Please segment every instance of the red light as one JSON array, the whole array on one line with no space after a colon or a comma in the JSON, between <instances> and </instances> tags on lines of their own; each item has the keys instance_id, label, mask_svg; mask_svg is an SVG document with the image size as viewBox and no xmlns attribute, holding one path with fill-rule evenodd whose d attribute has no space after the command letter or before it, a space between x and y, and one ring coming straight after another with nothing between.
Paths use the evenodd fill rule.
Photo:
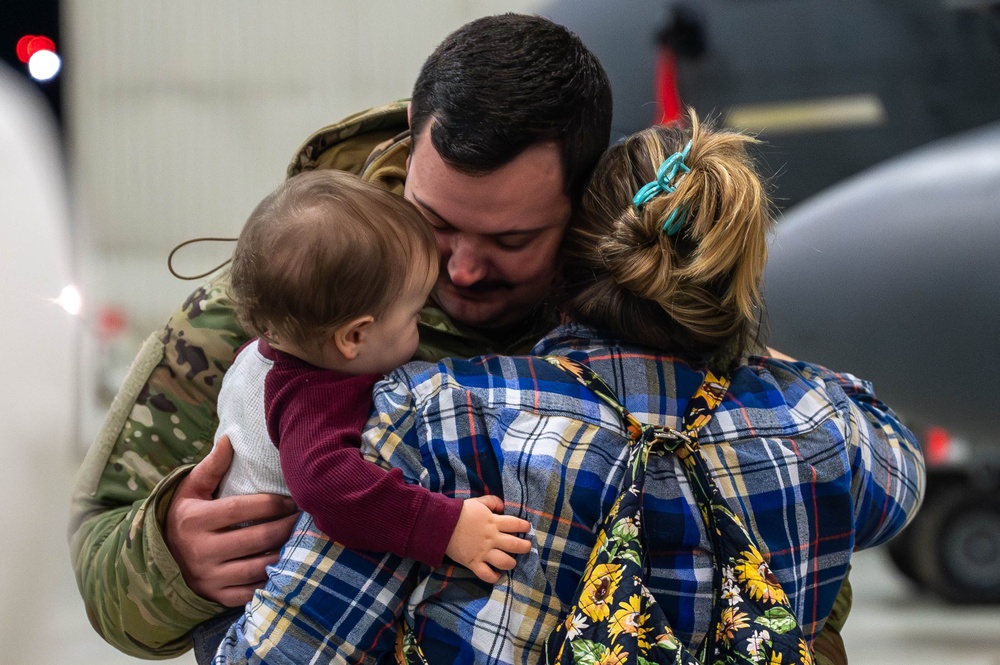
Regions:
<instances>
[{"instance_id":1,"label":"red light","mask_svg":"<svg viewBox=\"0 0 1000 665\"><path fill-rule=\"evenodd\" d=\"M952 440L950 433L946 429L939 427L934 426L927 428L925 434L926 449L925 451L927 465L933 465L941 464L947 461Z\"/></svg>"},{"instance_id":2,"label":"red light","mask_svg":"<svg viewBox=\"0 0 1000 665\"><path fill-rule=\"evenodd\" d=\"M46 50L54 52L56 50L54 42L50 39L44 36L30 35L24 35L17 42L16 50L18 59L23 63L28 63L32 55L39 51Z\"/></svg>"},{"instance_id":3,"label":"red light","mask_svg":"<svg viewBox=\"0 0 1000 665\"><path fill-rule=\"evenodd\" d=\"M25 35L18 40L16 49L18 60L26 64L30 58L27 48L28 48L28 43L34 39L35 35Z\"/></svg>"}]
</instances>

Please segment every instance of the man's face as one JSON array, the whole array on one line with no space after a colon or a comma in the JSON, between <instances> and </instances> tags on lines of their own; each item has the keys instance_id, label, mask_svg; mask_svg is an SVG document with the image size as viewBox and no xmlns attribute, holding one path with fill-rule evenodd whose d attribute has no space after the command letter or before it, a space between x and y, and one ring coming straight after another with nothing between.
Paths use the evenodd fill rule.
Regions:
<instances>
[{"instance_id":1,"label":"man's face","mask_svg":"<svg viewBox=\"0 0 1000 665\"><path fill-rule=\"evenodd\" d=\"M458 322L480 328L516 323L546 297L552 287L556 272L557 253L571 214L571 201L564 192L563 172L558 145L551 141L530 147L509 163L486 175L476 176L464 174L444 163L427 136L429 125L417 139L409 161L404 196L420 210L435 232L440 253L441 269L432 295L444 311Z\"/></svg>"}]
</instances>

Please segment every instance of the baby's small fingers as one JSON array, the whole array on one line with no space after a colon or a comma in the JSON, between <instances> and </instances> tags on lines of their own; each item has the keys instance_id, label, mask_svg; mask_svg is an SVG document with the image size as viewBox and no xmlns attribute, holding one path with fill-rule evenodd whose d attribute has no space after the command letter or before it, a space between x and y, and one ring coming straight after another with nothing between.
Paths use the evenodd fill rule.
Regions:
<instances>
[{"instance_id":1,"label":"baby's small fingers","mask_svg":"<svg viewBox=\"0 0 1000 665\"><path fill-rule=\"evenodd\" d=\"M481 562L469 566L470 570L480 579L487 583L494 584L500 579L500 574L485 563ZM487 554L487 559L490 557Z\"/></svg>"},{"instance_id":2,"label":"baby's small fingers","mask_svg":"<svg viewBox=\"0 0 1000 665\"><path fill-rule=\"evenodd\" d=\"M494 549L489 552L485 558L486 562L490 564L494 568L500 570L512 570L516 564L515 559L511 556L502 550Z\"/></svg>"},{"instance_id":3,"label":"baby's small fingers","mask_svg":"<svg viewBox=\"0 0 1000 665\"><path fill-rule=\"evenodd\" d=\"M526 539L510 535L501 534L495 541L497 548L512 554L523 554L531 551L531 541Z\"/></svg>"},{"instance_id":4,"label":"baby's small fingers","mask_svg":"<svg viewBox=\"0 0 1000 665\"><path fill-rule=\"evenodd\" d=\"M496 514L503 514L504 508L504 503L502 499L495 495L485 495L473 498L472 500L481 503L491 510L490 511Z\"/></svg>"},{"instance_id":5,"label":"baby's small fingers","mask_svg":"<svg viewBox=\"0 0 1000 665\"><path fill-rule=\"evenodd\" d=\"M531 524L526 520L513 516L504 515L497 518L497 526L500 531L507 533L525 533L530 530Z\"/></svg>"}]
</instances>

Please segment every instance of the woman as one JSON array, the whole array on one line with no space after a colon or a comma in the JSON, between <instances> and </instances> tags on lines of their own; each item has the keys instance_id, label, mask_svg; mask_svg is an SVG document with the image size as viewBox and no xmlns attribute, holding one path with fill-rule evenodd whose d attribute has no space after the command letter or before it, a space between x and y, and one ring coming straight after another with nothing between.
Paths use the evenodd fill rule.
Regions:
<instances>
[{"instance_id":1,"label":"woman","mask_svg":"<svg viewBox=\"0 0 1000 665\"><path fill-rule=\"evenodd\" d=\"M692 113L690 130L662 127L648 129L609 149L595 170L579 222L566 237L567 323L551 332L533 351L534 356L566 356L595 372L640 422L675 428L709 370L728 377L731 384L697 439L714 481L732 512L745 524L801 626L806 643L813 641L830 611L855 549L877 545L898 532L917 508L923 489L922 461L915 439L862 381L809 364L747 354L760 346L761 283L770 221L764 188L746 153L749 137L705 128ZM366 431L367 455L431 489L461 498L489 493L505 498L505 511L531 521L533 548L493 587L455 565L430 570L405 560L350 551L324 540L306 515L246 615L222 642L219 662L377 661L393 652L396 619L403 617L430 662L539 662L546 636L565 620L595 543L597 529L624 487L629 445L620 415L572 376L543 359L489 356L478 360L406 365L375 389L375 416ZM650 588L681 644L694 651L709 638L715 583L714 547L678 455L649 456L642 515ZM623 608L591 605L589 617L607 618ZM760 576L759 593L779 594L771 576ZM592 596L600 603L608 586Z\"/></svg>"}]
</instances>

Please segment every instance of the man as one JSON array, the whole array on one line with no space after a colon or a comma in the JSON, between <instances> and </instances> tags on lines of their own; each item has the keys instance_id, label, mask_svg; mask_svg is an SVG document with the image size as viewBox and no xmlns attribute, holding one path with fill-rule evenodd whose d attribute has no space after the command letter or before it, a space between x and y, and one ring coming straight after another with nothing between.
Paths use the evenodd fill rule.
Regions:
<instances>
[{"instance_id":1,"label":"man","mask_svg":"<svg viewBox=\"0 0 1000 665\"><path fill-rule=\"evenodd\" d=\"M525 352L555 322L545 302L556 275L558 247L594 163L609 143L612 98L606 75L595 57L566 29L538 17L506 15L475 20L449 36L427 60L416 82L409 111L411 133L406 133L407 105L395 104L365 112L317 132L304 144L289 169L340 168L358 172L413 201L435 230L441 255L440 277L422 317L420 357L470 356L488 352ZM275 562L298 514L287 498L267 495L212 500L212 494L229 464L225 447L191 470L209 452L217 423L215 404L222 376L247 334L236 324L226 292L229 275L223 274L196 290L163 331L146 342L78 476L74 493L71 546L78 582L93 625L116 648L141 657L171 657L191 648L191 630L229 607L243 606L265 579L264 566ZM236 531L231 525L260 520L272 520Z\"/></svg>"}]
</instances>

